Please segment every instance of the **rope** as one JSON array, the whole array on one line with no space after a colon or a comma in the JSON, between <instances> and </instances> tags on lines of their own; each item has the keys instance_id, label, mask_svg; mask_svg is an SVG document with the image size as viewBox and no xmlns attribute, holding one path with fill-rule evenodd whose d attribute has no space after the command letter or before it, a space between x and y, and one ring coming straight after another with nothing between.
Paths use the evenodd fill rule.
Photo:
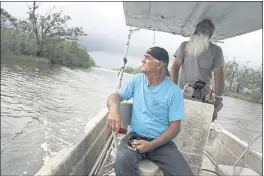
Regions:
<instances>
[{"instance_id":1,"label":"rope","mask_svg":"<svg viewBox=\"0 0 264 176\"><path fill-rule=\"evenodd\" d=\"M154 39L153 44L155 44L155 39L156 35L155 31L156 31L154 28Z\"/></svg>"},{"instance_id":2,"label":"rope","mask_svg":"<svg viewBox=\"0 0 264 176\"><path fill-rule=\"evenodd\" d=\"M221 175L219 174L215 171L207 169L201 169L201 171L205 171L213 173L219 176Z\"/></svg>"}]
</instances>

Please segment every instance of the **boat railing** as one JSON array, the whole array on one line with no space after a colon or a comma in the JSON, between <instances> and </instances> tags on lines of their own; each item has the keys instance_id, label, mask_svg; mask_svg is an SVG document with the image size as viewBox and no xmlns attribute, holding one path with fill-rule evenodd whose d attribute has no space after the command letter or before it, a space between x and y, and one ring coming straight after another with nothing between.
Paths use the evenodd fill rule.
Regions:
<instances>
[{"instance_id":1,"label":"boat railing","mask_svg":"<svg viewBox=\"0 0 264 176\"><path fill-rule=\"evenodd\" d=\"M215 166L215 171L220 175L226 176L247 175L256 175L254 176L262 175L262 168L261 166L262 154L249 149L258 139L262 137L262 135L259 135L252 140L253 141L247 144L243 141L235 136L231 133L223 129L222 131L214 142L212 148L208 148L208 153L213 157L209 158L212 160L212 158L216 161L214 162ZM241 162L242 157L245 159Z\"/></svg>"},{"instance_id":2,"label":"boat railing","mask_svg":"<svg viewBox=\"0 0 264 176\"><path fill-rule=\"evenodd\" d=\"M248 145L246 148L238 158L233 165L234 166L236 166L241 159L243 158L246 153L250 148L258 139L262 137L262 134L258 136L249 144Z\"/></svg>"}]
</instances>

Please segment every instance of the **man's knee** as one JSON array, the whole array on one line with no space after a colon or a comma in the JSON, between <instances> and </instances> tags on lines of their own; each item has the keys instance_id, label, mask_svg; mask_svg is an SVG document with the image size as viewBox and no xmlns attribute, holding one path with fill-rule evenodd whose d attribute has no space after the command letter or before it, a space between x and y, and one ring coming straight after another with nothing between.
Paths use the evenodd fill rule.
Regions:
<instances>
[{"instance_id":1,"label":"man's knee","mask_svg":"<svg viewBox=\"0 0 264 176\"><path fill-rule=\"evenodd\" d=\"M136 159L137 159L136 155L137 153L125 147L119 146L117 152L116 159L115 163L117 163L115 164L119 166L126 165L134 165L132 164L136 163Z\"/></svg>"},{"instance_id":2,"label":"man's knee","mask_svg":"<svg viewBox=\"0 0 264 176\"><path fill-rule=\"evenodd\" d=\"M120 164L124 163L128 161L127 158L127 156L128 158L130 154L125 150L118 150L116 157L116 162L115 160L116 164L120 165L118 164Z\"/></svg>"},{"instance_id":3,"label":"man's knee","mask_svg":"<svg viewBox=\"0 0 264 176\"><path fill-rule=\"evenodd\" d=\"M138 166L138 162L140 159L140 155L136 152L133 151L129 149L125 146L126 147L119 147L117 152L115 164L115 172L117 176L125 176L123 175L130 176L139 176Z\"/></svg>"},{"instance_id":4,"label":"man's knee","mask_svg":"<svg viewBox=\"0 0 264 176\"><path fill-rule=\"evenodd\" d=\"M165 175L188 175L192 176L193 174L188 163L185 159L182 153L180 152L175 144L176 143L171 142L162 148L161 147L159 153L157 156L156 160L160 161L160 163L158 164L162 169L164 171Z\"/></svg>"}]
</instances>

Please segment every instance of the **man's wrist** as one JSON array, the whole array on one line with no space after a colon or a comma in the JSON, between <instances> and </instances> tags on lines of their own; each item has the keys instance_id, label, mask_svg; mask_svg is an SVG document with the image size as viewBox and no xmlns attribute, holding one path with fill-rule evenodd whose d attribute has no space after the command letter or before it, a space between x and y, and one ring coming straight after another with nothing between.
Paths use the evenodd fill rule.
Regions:
<instances>
[{"instance_id":1,"label":"man's wrist","mask_svg":"<svg viewBox=\"0 0 264 176\"><path fill-rule=\"evenodd\" d=\"M109 107L109 111L118 111L119 107L118 105L114 104Z\"/></svg>"},{"instance_id":2,"label":"man's wrist","mask_svg":"<svg viewBox=\"0 0 264 176\"><path fill-rule=\"evenodd\" d=\"M221 100L222 102L223 98L221 94L221 96L219 95L215 95L215 98Z\"/></svg>"},{"instance_id":3,"label":"man's wrist","mask_svg":"<svg viewBox=\"0 0 264 176\"><path fill-rule=\"evenodd\" d=\"M150 141L151 149L154 150L157 146L156 147L157 143L157 139L153 139L155 140Z\"/></svg>"}]
</instances>

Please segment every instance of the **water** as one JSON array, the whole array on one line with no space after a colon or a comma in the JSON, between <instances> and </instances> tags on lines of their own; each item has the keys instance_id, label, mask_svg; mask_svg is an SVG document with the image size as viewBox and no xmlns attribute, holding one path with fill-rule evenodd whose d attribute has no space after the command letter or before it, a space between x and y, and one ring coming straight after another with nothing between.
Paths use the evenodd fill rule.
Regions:
<instances>
[{"instance_id":1,"label":"water","mask_svg":"<svg viewBox=\"0 0 264 176\"><path fill-rule=\"evenodd\" d=\"M242 100L237 99L230 97L224 97L224 104L223 108L219 113L218 117L219 117L216 123L221 127L226 129L238 137L242 140L248 143L251 143L254 139L255 138L262 134L262 117L263 119L262 112L263 112L262 108L263 108L261 104L257 104ZM261 153L262 153L262 138L259 138L250 148Z\"/></svg>"},{"instance_id":2,"label":"water","mask_svg":"<svg viewBox=\"0 0 264 176\"><path fill-rule=\"evenodd\" d=\"M84 128L87 122L102 109L106 107L106 100L108 96L114 88L118 72L110 70L97 68L85 69L70 69L65 67L54 65L35 63L25 61L9 60L1 62L1 175L32 175L38 171L46 160L60 150L60 149L74 145L84 134ZM262 133L262 106L244 101L228 97L224 97L224 107L220 114L218 124L226 128L247 142L253 137ZM124 78L125 82L132 76L125 73ZM261 152L260 142L255 148Z\"/></svg>"}]
</instances>

